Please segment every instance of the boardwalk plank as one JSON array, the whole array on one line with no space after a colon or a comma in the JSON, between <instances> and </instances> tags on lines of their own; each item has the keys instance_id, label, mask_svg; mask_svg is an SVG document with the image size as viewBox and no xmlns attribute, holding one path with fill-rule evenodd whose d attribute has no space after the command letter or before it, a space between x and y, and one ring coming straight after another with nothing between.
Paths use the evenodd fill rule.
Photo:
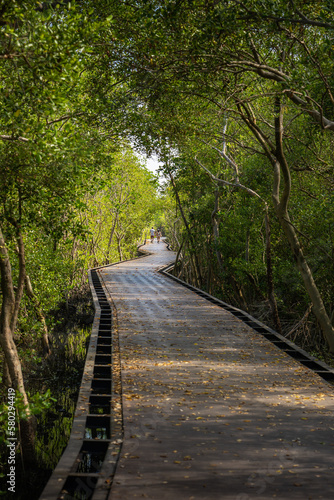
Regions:
<instances>
[{"instance_id":1,"label":"boardwalk plank","mask_svg":"<svg viewBox=\"0 0 334 500\"><path fill-rule=\"evenodd\" d=\"M124 441L120 458L109 496L109 500L130 500L140 498L156 500L224 499L230 500L269 499L334 499L333 452L333 386L288 356L237 318L162 275L156 271L174 259L163 244L149 244L150 256L104 268L99 272L116 306L121 358Z\"/></svg>"}]
</instances>

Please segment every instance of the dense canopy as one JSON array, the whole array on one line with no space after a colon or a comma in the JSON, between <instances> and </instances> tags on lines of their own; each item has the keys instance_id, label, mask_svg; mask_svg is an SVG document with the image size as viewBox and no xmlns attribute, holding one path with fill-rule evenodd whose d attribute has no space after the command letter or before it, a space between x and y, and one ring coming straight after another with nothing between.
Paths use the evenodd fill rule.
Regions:
<instances>
[{"instance_id":1,"label":"dense canopy","mask_svg":"<svg viewBox=\"0 0 334 500\"><path fill-rule=\"evenodd\" d=\"M54 367L60 348L67 350L66 341L57 339L57 320L54 312L60 302L85 285L87 268L133 257L152 224L161 226L177 253L176 275L253 314L314 354L331 362L334 349L333 311L334 253L333 155L334 125L334 16L331 0L95 0L60 1L2 0L0 8L0 172L1 360L4 384L19 390L21 407L23 452L28 462L35 459L30 421L52 404L47 383L31 388L28 396L25 381L36 369L37 361L47 371ZM138 153L158 157L163 186L138 158Z\"/></svg>"}]
</instances>

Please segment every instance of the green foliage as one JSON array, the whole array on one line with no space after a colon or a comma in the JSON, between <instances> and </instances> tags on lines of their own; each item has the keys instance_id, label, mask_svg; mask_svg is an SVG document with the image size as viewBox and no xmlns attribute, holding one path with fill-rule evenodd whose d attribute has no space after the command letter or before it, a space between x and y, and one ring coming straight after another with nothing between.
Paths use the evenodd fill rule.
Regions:
<instances>
[{"instance_id":1,"label":"green foliage","mask_svg":"<svg viewBox=\"0 0 334 500\"><path fill-rule=\"evenodd\" d=\"M52 340L51 347L62 353L65 365L58 366L58 370L66 370L66 363L82 366L85 356L88 331L75 329L65 339L59 332L60 322L53 313L59 303L87 282L87 268L136 255L137 246L160 206L157 181L138 161L128 145L128 131L124 132L124 120L117 104L125 97L126 89L113 87L116 80L107 75L109 95L101 92L102 77L98 74L101 40L112 24L111 15L97 15L87 2L67 2L56 5L52 2L7 2L2 6L0 24L1 66L0 104L2 111L0 119L0 225L10 260L13 286L19 282L19 261L16 247L18 234L23 235L26 271L30 278L35 299L24 295L21 303L15 339L29 392L29 410L40 421L47 423L48 417L56 411L49 376L41 388L32 382L48 365L42 356L41 339L44 327L36 310L36 304L43 315ZM50 434L57 433L58 444L45 445L43 433L37 433L37 448L45 466L54 467L66 443L71 424L69 417L59 429L49 429ZM19 416L23 418L25 413L21 399L17 399ZM114 238L108 243L114 222ZM63 440L59 445L59 432Z\"/></svg>"},{"instance_id":2,"label":"green foliage","mask_svg":"<svg viewBox=\"0 0 334 500\"><path fill-rule=\"evenodd\" d=\"M333 66L331 34L334 24L333 14L327 1L307 2L294 2L250 0L246 2L176 2L165 1L139 2L140 9L124 3L114 8L119 22L113 28L117 35L113 40L116 59L121 52L125 59L117 59L117 73L126 77L128 86L133 90L132 107L140 118L146 133L137 135L137 122L133 129L139 143L149 151L153 149L164 163L163 171L174 176L179 197L190 229L184 227L177 209L174 224L170 220L168 227L170 239L178 245L192 233L193 241L184 244L181 256L194 280L194 265L202 286L214 287L240 306L248 307L241 297L247 300L266 300L267 292L264 205L270 206L274 181L272 155L276 155L275 132L278 99L283 107L283 148L292 182L289 204L290 218L330 316L333 309L333 271L332 134L318 126L333 129ZM297 318L304 315L310 300L294 267L293 257L274 212L270 209L272 259L274 279L281 315L290 317L293 309ZM213 175L226 184L219 188L219 210L215 213L220 236L213 236L212 217L217 180L212 182ZM281 171L280 196L287 180ZM196 164L204 167L211 176L199 171ZM256 205L250 195L250 189L259 199ZM191 257L197 253L198 261L196 265ZM222 263L217 265L218 253ZM151 34L147 38L147 25Z\"/></svg>"},{"instance_id":3,"label":"green foliage","mask_svg":"<svg viewBox=\"0 0 334 500\"><path fill-rule=\"evenodd\" d=\"M38 392L32 395L29 394L29 401L30 405L29 408L30 414L36 416L41 414L48 410L56 400L52 396L49 388L45 393L42 394ZM15 401L16 423L16 428L14 429L16 436L19 436L18 421L27 419L27 409L24 404L20 393L16 390ZM2 427L2 431L0 440L0 444L8 444L6 437L8 406L5 402L0 405L0 426Z\"/></svg>"},{"instance_id":4,"label":"green foliage","mask_svg":"<svg viewBox=\"0 0 334 500\"><path fill-rule=\"evenodd\" d=\"M264 208L269 207L273 280L285 333L300 321L310 302L272 204L273 185L276 180L272 159L277 153L275 129L279 101L283 108L283 149L291 178L289 214L329 314L334 310L333 295L334 272L333 151L334 106L333 77L333 13L330 0L305 1L257 0L218 2L164 0L125 2L103 0L54 4L53 2L15 1L3 3L0 22L0 108L0 226L5 238L15 285L20 272L16 246L18 233L24 237L26 269L50 331L60 326L52 314L58 303L87 281L86 268L133 257L151 225L162 227L176 249L183 244L177 271L186 279L271 322L269 313ZM31 372L43 362L41 348L42 324L29 297L23 297L15 339L25 371ZM154 152L163 164L161 172L167 177L162 195L155 177L141 165L129 144L149 154ZM58 338L65 359L83 360L86 332L73 332L66 342ZM31 411L46 419L52 400L48 389L31 391ZM287 180L281 172L280 196ZM314 332L319 328L314 319L308 319Z\"/></svg>"}]
</instances>

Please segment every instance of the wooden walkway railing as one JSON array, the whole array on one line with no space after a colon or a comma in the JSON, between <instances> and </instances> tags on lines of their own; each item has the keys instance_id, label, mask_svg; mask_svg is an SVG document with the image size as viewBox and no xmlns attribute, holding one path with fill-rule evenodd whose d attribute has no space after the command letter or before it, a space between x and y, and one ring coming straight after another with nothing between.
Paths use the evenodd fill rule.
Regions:
<instances>
[{"instance_id":1,"label":"wooden walkway railing","mask_svg":"<svg viewBox=\"0 0 334 500\"><path fill-rule=\"evenodd\" d=\"M113 327L116 317L112 312L112 304L100 281L97 270L91 270L89 276L96 312L94 321L79 395L69 443L39 500L72 499L101 500L106 498L115 469L119 454L123 436L121 402L119 351L117 329Z\"/></svg>"}]
</instances>

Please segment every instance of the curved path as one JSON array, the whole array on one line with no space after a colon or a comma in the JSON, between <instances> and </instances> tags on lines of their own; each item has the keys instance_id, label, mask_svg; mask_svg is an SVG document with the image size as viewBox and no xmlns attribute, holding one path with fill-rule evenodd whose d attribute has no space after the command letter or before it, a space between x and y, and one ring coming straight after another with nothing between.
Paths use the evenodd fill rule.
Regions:
<instances>
[{"instance_id":1,"label":"curved path","mask_svg":"<svg viewBox=\"0 0 334 500\"><path fill-rule=\"evenodd\" d=\"M109 495L110 500L150 499L155 500L197 500L301 499L334 499L333 386L288 356L237 318L155 271L173 260L174 256L163 244L147 244L150 256L100 269L99 273L116 306L120 347L124 432L124 441Z\"/></svg>"}]
</instances>

